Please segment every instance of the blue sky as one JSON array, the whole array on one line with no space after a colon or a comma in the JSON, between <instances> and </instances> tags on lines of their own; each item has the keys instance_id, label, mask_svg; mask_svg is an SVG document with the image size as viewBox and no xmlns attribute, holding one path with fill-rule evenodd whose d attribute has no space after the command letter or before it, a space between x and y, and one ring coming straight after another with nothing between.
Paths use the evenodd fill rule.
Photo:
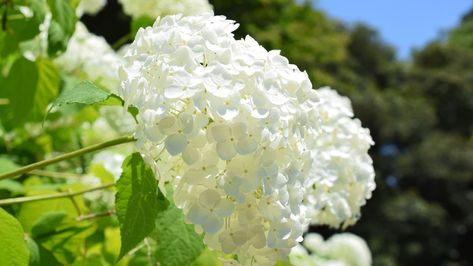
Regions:
<instances>
[{"instance_id":1,"label":"blue sky","mask_svg":"<svg viewBox=\"0 0 473 266\"><path fill-rule=\"evenodd\" d=\"M326 11L330 16L351 23L362 21L378 29L383 39L397 48L398 56L402 59L408 59L411 48L424 46L427 42L434 39L439 36L440 30L445 30L455 26L460 20L462 15L468 11L473 5L473 0L314 0L314 6Z\"/></svg>"}]
</instances>

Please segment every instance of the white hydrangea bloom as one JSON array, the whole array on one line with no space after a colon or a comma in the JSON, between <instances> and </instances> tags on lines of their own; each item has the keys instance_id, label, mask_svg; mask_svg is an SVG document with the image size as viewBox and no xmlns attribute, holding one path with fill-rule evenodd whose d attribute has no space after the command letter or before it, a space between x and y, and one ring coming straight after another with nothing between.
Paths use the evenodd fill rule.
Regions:
<instances>
[{"instance_id":1,"label":"white hydrangea bloom","mask_svg":"<svg viewBox=\"0 0 473 266\"><path fill-rule=\"evenodd\" d=\"M76 12L79 18L81 16L84 14L94 15L98 13L107 3L107 0L80 0L80 2L76 9Z\"/></svg>"},{"instance_id":2,"label":"white hydrangea bloom","mask_svg":"<svg viewBox=\"0 0 473 266\"><path fill-rule=\"evenodd\" d=\"M292 265L297 266L371 266L372 258L370 250L366 243L362 238L350 233L343 233L334 235L326 241L323 240L322 236L314 233L310 233L305 236L303 246L299 245L293 248L289 256L289 259ZM310 256L307 250L311 252Z\"/></svg>"},{"instance_id":3,"label":"white hydrangea bloom","mask_svg":"<svg viewBox=\"0 0 473 266\"><path fill-rule=\"evenodd\" d=\"M70 74L77 76L82 79L88 79L103 86L113 92L119 87L119 78L117 72L119 66L122 62L122 57L118 56L113 50L103 37L97 36L89 32L85 26L80 21L76 25L75 32L70 40L66 51L59 57L55 61L62 70Z\"/></svg>"},{"instance_id":4,"label":"white hydrangea bloom","mask_svg":"<svg viewBox=\"0 0 473 266\"><path fill-rule=\"evenodd\" d=\"M160 16L179 14L188 15L193 15L211 11L212 7L207 0L119 0L123 7L124 12L128 15L135 17L147 16L153 18Z\"/></svg>"},{"instance_id":5,"label":"white hydrangea bloom","mask_svg":"<svg viewBox=\"0 0 473 266\"><path fill-rule=\"evenodd\" d=\"M340 96L337 92L326 87L318 90L318 94L323 104L319 111L323 120L322 134L317 139L315 145L319 148L312 150L318 153L315 157L313 171L316 176L308 186L309 188L305 195L304 203L309 211L309 215L312 224L325 224L335 227L341 225L345 227L355 223L360 215L360 206L364 205L375 188L373 161L368 154L368 150L374 143L367 129L361 127L361 122L357 119L352 119L353 115L352 107L348 98Z\"/></svg>"},{"instance_id":6,"label":"white hydrangea bloom","mask_svg":"<svg viewBox=\"0 0 473 266\"><path fill-rule=\"evenodd\" d=\"M302 233L309 223L307 207L302 204L306 187L323 182L336 184L340 193L346 183L325 179L333 177L315 170L318 163L328 171L337 171L345 166L318 162L326 152L330 154L338 149L327 144L328 138L345 125L331 116L333 106L321 100L309 81L308 76L276 51L267 51L249 36L241 40L235 40L232 33L238 26L224 17L207 14L197 16L170 16L157 20L152 27L139 30L134 41L127 50L123 67L119 71L122 81L119 93L125 101L125 107L134 106L138 108L137 145L147 161L154 167L161 186L166 182L173 184L175 204L183 210L188 221L195 224L198 231L205 232L205 242L211 248L238 255L238 261L243 265L271 265L288 255L292 247L302 240ZM351 140L349 131L347 136L340 140L340 145L351 146L342 142ZM318 201L331 202L322 193ZM355 133L361 130L360 124L354 124Z\"/></svg>"}]
</instances>

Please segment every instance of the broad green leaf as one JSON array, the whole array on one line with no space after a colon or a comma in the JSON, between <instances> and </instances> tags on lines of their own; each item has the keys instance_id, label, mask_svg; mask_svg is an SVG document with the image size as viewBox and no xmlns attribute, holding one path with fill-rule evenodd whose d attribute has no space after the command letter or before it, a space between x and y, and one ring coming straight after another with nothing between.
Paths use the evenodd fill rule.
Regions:
<instances>
[{"instance_id":1,"label":"broad green leaf","mask_svg":"<svg viewBox=\"0 0 473 266\"><path fill-rule=\"evenodd\" d=\"M48 104L57 96L60 82L58 70L52 62L42 59L32 62L22 57L15 61L5 81L5 87L0 90L0 98L4 98L8 99L8 104L4 105L0 105L0 115L2 115L2 123L9 128L20 127L24 122L34 120L39 120L45 112Z\"/></svg>"},{"instance_id":2,"label":"broad green leaf","mask_svg":"<svg viewBox=\"0 0 473 266\"><path fill-rule=\"evenodd\" d=\"M53 211L62 211L66 213L70 216L77 216L77 209L69 198L59 198L48 200L24 203L20 205L20 209L17 217L26 232L30 232L35 222L42 217L45 213ZM44 183L44 178L29 177L24 183L24 189L28 192L25 196L31 196L43 194L52 194L57 193L59 189L66 192L69 188L72 191L82 190L84 186L80 184L73 184L69 185ZM81 212L86 210L84 201L82 197L75 197L75 201Z\"/></svg>"},{"instance_id":3,"label":"broad green leaf","mask_svg":"<svg viewBox=\"0 0 473 266\"><path fill-rule=\"evenodd\" d=\"M3 125L17 126L21 125L25 118L30 112L34 103L34 98L36 91L36 87L39 77L36 64L22 57L16 60L12 66L3 86L0 92L0 98L5 98L9 99L9 103L6 105L0 105L0 114Z\"/></svg>"},{"instance_id":4,"label":"broad green leaf","mask_svg":"<svg viewBox=\"0 0 473 266\"><path fill-rule=\"evenodd\" d=\"M34 118L41 119L44 115L46 111L47 107L57 96L59 91L60 83L60 77L59 72L56 66L50 61L42 59L38 59L36 63L38 71L38 82L36 86L36 91L34 99L34 104L31 113Z\"/></svg>"},{"instance_id":5,"label":"broad green leaf","mask_svg":"<svg viewBox=\"0 0 473 266\"><path fill-rule=\"evenodd\" d=\"M155 255L162 266L170 266L191 265L197 259L204 249L203 236L196 233L193 225L185 223L182 211L175 206L172 201L170 205L165 211L158 213L156 220L156 227L150 237L156 240L157 246L157 251ZM172 193L168 193L168 199L172 199Z\"/></svg>"},{"instance_id":6,"label":"broad green leaf","mask_svg":"<svg viewBox=\"0 0 473 266\"><path fill-rule=\"evenodd\" d=\"M31 39L39 34L39 28L40 24L44 21L45 13L45 6L41 5L42 0L36 0L34 4L31 5L32 16L25 16L20 10L15 8L9 9L8 16L12 17L16 17L16 19L11 19L7 20L5 24L6 28L9 38L13 38L19 42Z\"/></svg>"},{"instance_id":7,"label":"broad green leaf","mask_svg":"<svg viewBox=\"0 0 473 266\"><path fill-rule=\"evenodd\" d=\"M6 190L15 193L20 193L24 191L23 186L20 182L13 180L10 179L0 180L0 190Z\"/></svg>"},{"instance_id":8,"label":"broad green leaf","mask_svg":"<svg viewBox=\"0 0 473 266\"><path fill-rule=\"evenodd\" d=\"M52 16L52 20L49 27L48 32L48 55L54 56L63 51L67 48L67 44L75 29L76 17L70 0L47 0L48 4L50 8Z\"/></svg>"},{"instance_id":9,"label":"broad green leaf","mask_svg":"<svg viewBox=\"0 0 473 266\"><path fill-rule=\"evenodd\" d=\"M120 224L121 242L121 247L118 259L119 260L151 233L155 226L155 220L159 212L165 209L168 206L158 199L159 191L154 174L150 167L144 161L139 153L133 153L124 160L122 167L123 171L121 176L117 183L116 204L116 212Z\"/></svg>"},{"instance_id":10,"label":"broad green leaf","mask_svg":"<svg viewBox=\"0 0 473 266\"><path fill-rule=\"evenodd\" d=\"M58 261L63 265L71 265L76 259L78 254L82 252L86 239L94 233L95 229L90 222L84 221L80 222L73 218L75 216L69 215L63 212L52 212L43 214L39 219L38 218L32 227L32 235L37 244L42 246L46 250L50 252L54 257ZM44 266L43 262L40 263Z\"/></svg>"},{"instance_id":11,"label":"broad green leaf","mask_svg":"<svg viewBox=\"0 0 473 266\"><path fill-rule=\"evenodd\" d=\"M26 245L29 251L30 256L29 257L29 265L32 266L40 265L40 254L39 247L35 241L31 238L28 236L26 236L25 239Z\"/></svg>"},{"instance_id":12,"label":"broad green leaf","mask_svg":"<svg viewBox=\"0 0 473 266\"><path fill-rule=\"evenodd\" d=\"M66 212L60 211L53 211L55 212L50 212L44 213L41 217L36 220L31 229L31 236L34 238L49 234L55 231L67 216Z\"/></svg>"},{"instance_id":13,"label":"broad green leaf","mask_svg":"<svg viewBox=\"0 0 473 266\"><path fill-rule=\"evenodd\" d=\"M29 252L26 245L24 238L24 233L20 223L12 216L0 207L0 234L1 238L0 243L0 265L27 265L29 260Z\"/></svg>"},{"instance_id":14,"label":"broad green leaf","mask_svg":"<svg viewBox=\"0 0 473 266\"><path fill-rule=\"evenodd\" d=\"M89 81L82 81L72 86L64 89L55 101L55 105L74 104L86 104L88 105L97 103L102 102L108 99L112 94L102 90Z\"/></svg>"},{"instance_id":15,"label":"broad green leaf","mask_svg":"<svg viewBox=\"0 0 473 266\"><path fill-rule=\"evenodd\" d=\"M0 173L2 173L14 170L18 167L15 163L5 157L0 157Z\"/></svg>"},{"instance_id":16,"label":"broad green leaf","mask_svg":"<svg viewBox=\"0 0 473 266\"><path fill-rule=\"evenodd\" d=\"M61 27L59 23L55 21L51 21L51 22L48 29L48 53L50 56L54 56L63 51L66 50L68 43L70 38L65 30Z\"/></svg>"}]
</instances>

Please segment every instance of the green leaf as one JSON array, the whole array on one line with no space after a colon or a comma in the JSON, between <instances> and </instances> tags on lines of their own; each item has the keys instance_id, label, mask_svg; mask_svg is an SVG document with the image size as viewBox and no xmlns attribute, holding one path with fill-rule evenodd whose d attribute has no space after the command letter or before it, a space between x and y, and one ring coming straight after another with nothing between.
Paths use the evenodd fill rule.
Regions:
<instances>
[{"instance_id":1,"label":"green leaf","mask_svg":"<svg viewBox=\"0 0 473 266\"><path fill-rule=\"evenodd\" d=\"M60 25L59 23L55 21L51 21L50 25L48 29L48 53L50 56L54 56L63 51L66 50L69 41L70 35L68 38L68 35Z\"/></svg>"},{"instance_id":2,"label":"green leaf","mask_svg":"<svg viewBox=\"0 0 473 266\"><path fill-rule=\"evenodd\" d=\"M30 256L29 259L29 265L31 266L35 265L40 265L40 252L39 247L35 241L31 238L28 236L26 236L25 239L26 245L29 251Z\"/></svg>"},{"instance_id":3,"label":"green leaf","mask_svg":"<svg viewBox=\"0 0 473 266\"><path fill-rule=\"evenodd\" d=\"M106 101L112 94L102 90L89 81L82 81L69 88L65 88L63 92L57 98L54 103L55 105L72 104L84 104L88 105Z\"/></svg>"},{"instance_id":4,"label":"green leaf","mask_svg":"<svg viewBox=\"0 0 473 266\"><path fill-rule=\"evenodd\" d=\"M9 125L9 127L22 125L22 123L31 110L34 103L34 97L36 90L36 85L39 79L38 70L36 64L22 57L15 61L11 68L4 85L0 91L0 98L5 98L9 99L9 103L6 105L0 105L0 113L3 125Z\"/></svg>"},{"instance_id":5,"label":"green leaf","mask_svg":"<svg viewBox=\"0 0 473 266\"><path fill-rule=\"evenodd\" d=\"M48 32L48 55L54 56L63 51L67 48L67 44L75 29L76 17L72 6L70 0L47 0L48 4L50 8L52 16L52 20L49 27Z\"/></svg>"},{"instance_id":6,"label":"green leaf","mask_svg":"<svg viewBox=\"0 0 473 266\"><path fill-rule=\"evenodd\" d=\"M41 119L44 115L48 105L56 98L59 92L60 82L60 77L59 72L56 66L51 61L42 59L38 59L36 62L38 73L39 78L36 87L36 92L34 96L34 104L31 112L32 118Z\"/></svg>"},{"instance_id":7,"label":"green leaf","mask_svg":"<svg viewBox=\"0 0 473 266\"><path fill-rule=\"evenodd\" d=\"M26 16L17 8L13 8L8 10L8 16L13 17L17 17L17 19L11 19L7 20L6 25L6 32L8 33L9 37L14 39L18 42L20 42L31 39L39 34L39 28L40 24L44 21L45 13L45 6L41 5L42 0L35 0L36 3L31 5L30 7L33 12L32 17Z\"/></svg>"},{"instance_id":8,"label":"green leaf","mask_svg":"<svg viewBox=\"0 0 473 266\"><path fill-rule=\"evenodd\" d=\"M29 253L26 244L24 240L24 233L20 223L12 216L0 207L0 234L1 238L0 245L0 265L27 265L29 260Z\"/></svg>"},{"instance_id":9,"label":"green leaf","mask_svg":"<svg viewBox=\"0 0 473 266\"><path fill-rule=\"evenodd\" d=\"M116 211L120 226L121 240L121 247L119 256L117 260L118 261L153 231L155 224L155 220L159 212L163 211L167 206L166 202L162 202L164 197L160 194L154 174L150 167L144 161L139 153L133 153L124 160L122 167L123 171L121 176L117 183L116 204Z\"/></svg>"},{"instance_id":10,"label":"green leaf","mask_svg":"<svg viewBox=\"0 0 473 266\"><path fill-rule=\"evenodd\" d=\"M156 255L161 266L170 266L191 265L197 259L204 249L203 236L196 233L193 225L185 223L182 211L175 206L172 201L170 207L164 211L159 213L156 219L156 227L150 237L156 240L157 244L157 251ZM168 195L168 199L172 199L172 195Z\"/></svg>"},{"instance_id":11,"label":"green leaf","mask_svg":"<svg viewBox=\"0 0 473 266\"><path fill-rule=\"evenodd\" d=\"M32 62L22 57L15 61L5 81L5 87L0 90L0 98L8 98L8 105L0 105L0 114L2 117L2 123L8 128L21 127L25 121L39 120L45 112L48 104L56 97L59 90L60 79L58 70L51 61L40 59L35 62Z\"/></svg>"},{"instance_id":12,"label":"green leaf","mask_svg":"<svg viewBox=\"0 0 473 266\"><path fill-rule=\"evenodd\" d=\"M48 212L39 217L33 225L31 230L33 238L39 246L40 252L40 265L51 265L52 262L56 261L63 265L71 265L76 259L78 254L80 254L83 250L84 244L87 238L94 233L95 229L90 222L85 221L81 222L78 221L71 216L64 212L58 211L54 212Z\"/></svg>"},{"instance_id":13,"label":"green leaf","mask_svg":"<svg viewBox=\"0 0 473 266\"><path fill-rule=\"evenodd\" d=\"M26 232L31 232L32 228L37 220L41 218L45 213L53 211L63 211L70 215L77 215L77 209L69 198L59 198L45 201L30 202L21 204L21 206L18 215L18 219ZM35 186L24 185L25 189L27 192L26 196L31 196L43 194L52 194L57 193L58 188L56 187L58 184L54 186L46 184L39 184ZM81 210L85 210L85 204L83 198L79 197L75 197L76 204ZM71 189L73 191L75 190L75 186L70 185L68 186L60 185L61 190ZM44 188L40 187L44 186Z\"/></svg>"},{"instance_id":14,"label":"green leaf","mask_svg":"<svg viewBox=\"0 0 473 266\"><path fill-rule=\"evenodd\" d=\"M15 164L15 163L5 157L0 157L0 173L2 173L14 170L19 167Z\"/></svg>"},{"instance_id":15,"label":"green leaf","mask_svg":"<svg viewBox=\"0 0 473 266\"><path fill-rule=\"evenodd\" d=\"M55 231L59 225L63 222L67 215L65 212L61 211L55 211L53 212L49 212L44 214L39 218L36 220L31 229L31 234L33 238L39 237L43 235L49 234Z\"/></svg>"}]
</instances>

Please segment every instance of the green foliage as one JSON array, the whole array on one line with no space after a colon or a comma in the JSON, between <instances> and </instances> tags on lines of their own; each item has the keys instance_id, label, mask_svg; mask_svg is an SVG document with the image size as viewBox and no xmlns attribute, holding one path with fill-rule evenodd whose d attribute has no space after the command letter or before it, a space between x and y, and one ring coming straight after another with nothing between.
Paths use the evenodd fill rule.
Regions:
<instances>
[{"instance_id":1,"label":"green foliage","mask_svg":"<svg viewBox=\"0 0 473 266\"><path fill-rule=\"evenodd\" d=\"M103 102L110 98L112 94L100 89L91 82L89 81L81 81L69 87L66 87L57 98L54 103L55 105L74 104L76 103L89 105L91 104Z\"/></svg>"},{"instance_id":2,"label":"green foliage","mask_svg":"<svg viewBox=\"0 0 473 266\"><path fill-rule=\"evenodd\" d=\"M20 224L16 219L0 207L0 234L1 238L0 245L0 265L27 265L29 258L29 253L24 240L23 239L24 235L23 230Z\"/></svg>"},{"instance_id":3,"label":"green foliage","mask_svg":"<svg viewBox=\"0 0 473 266\"><path fill-rule=\"evenodd\" d=\"M158 213L156 220L156 227L150 236L150 237L156 241L156 252L154 253L160 265L167 266L191 265L199 256L201 254L205 247L203 243L203 236L196 233L193 225L185 223L182 211L176 207L171 200L171 205L164 211ZM172 198L171 192L169 192L168 199Z\"/></svg>"},{"instance_id":4,"label":"green foliage","mask_svg":"<svg viewBox=\"0 0 473 266\"><path fill-rule=\"evenodd\" d=\"M67 48L67 44L75 29L76 17L70 0L48 0L48 4L52 15L52 19L50 25L48 29L48 53L50 56L54 56L63 51Z\"/></svg>"},{"instance_id":5,"label":"green foliage","mask_svg":"<svg viewBox=\"0 0 473 266\"><path fill-rule=\"evenodd\" d=\"M50 101L55 98L59 90L59 74L55 65L50 61L43 59L32 62L25 58L21 57L14 62L4 83L5 87L0 92L0 98L8 99L8 105L0 105L0 113L2 117L1 121L4 126L8 128L20 127L25 122L31 120L40 120L43 116Z\"/></svg>"},{"instance_id":6,"label":"green foliage","mask_svg":"<svg viewBox=\"0 0 473 266\"><path fill-rule=\"evenodd\" d=\"M125 159L122 166L123 172L117 184L116 202L116 211L118 219L120 223L121 235L121 243L120 253L118 258L119 260L151 233L155 227L155 220L158 214L167 208L167 202L160 193L152 170L144 161L139 153L134 153Z\"/></svg>"}]
</instances>

